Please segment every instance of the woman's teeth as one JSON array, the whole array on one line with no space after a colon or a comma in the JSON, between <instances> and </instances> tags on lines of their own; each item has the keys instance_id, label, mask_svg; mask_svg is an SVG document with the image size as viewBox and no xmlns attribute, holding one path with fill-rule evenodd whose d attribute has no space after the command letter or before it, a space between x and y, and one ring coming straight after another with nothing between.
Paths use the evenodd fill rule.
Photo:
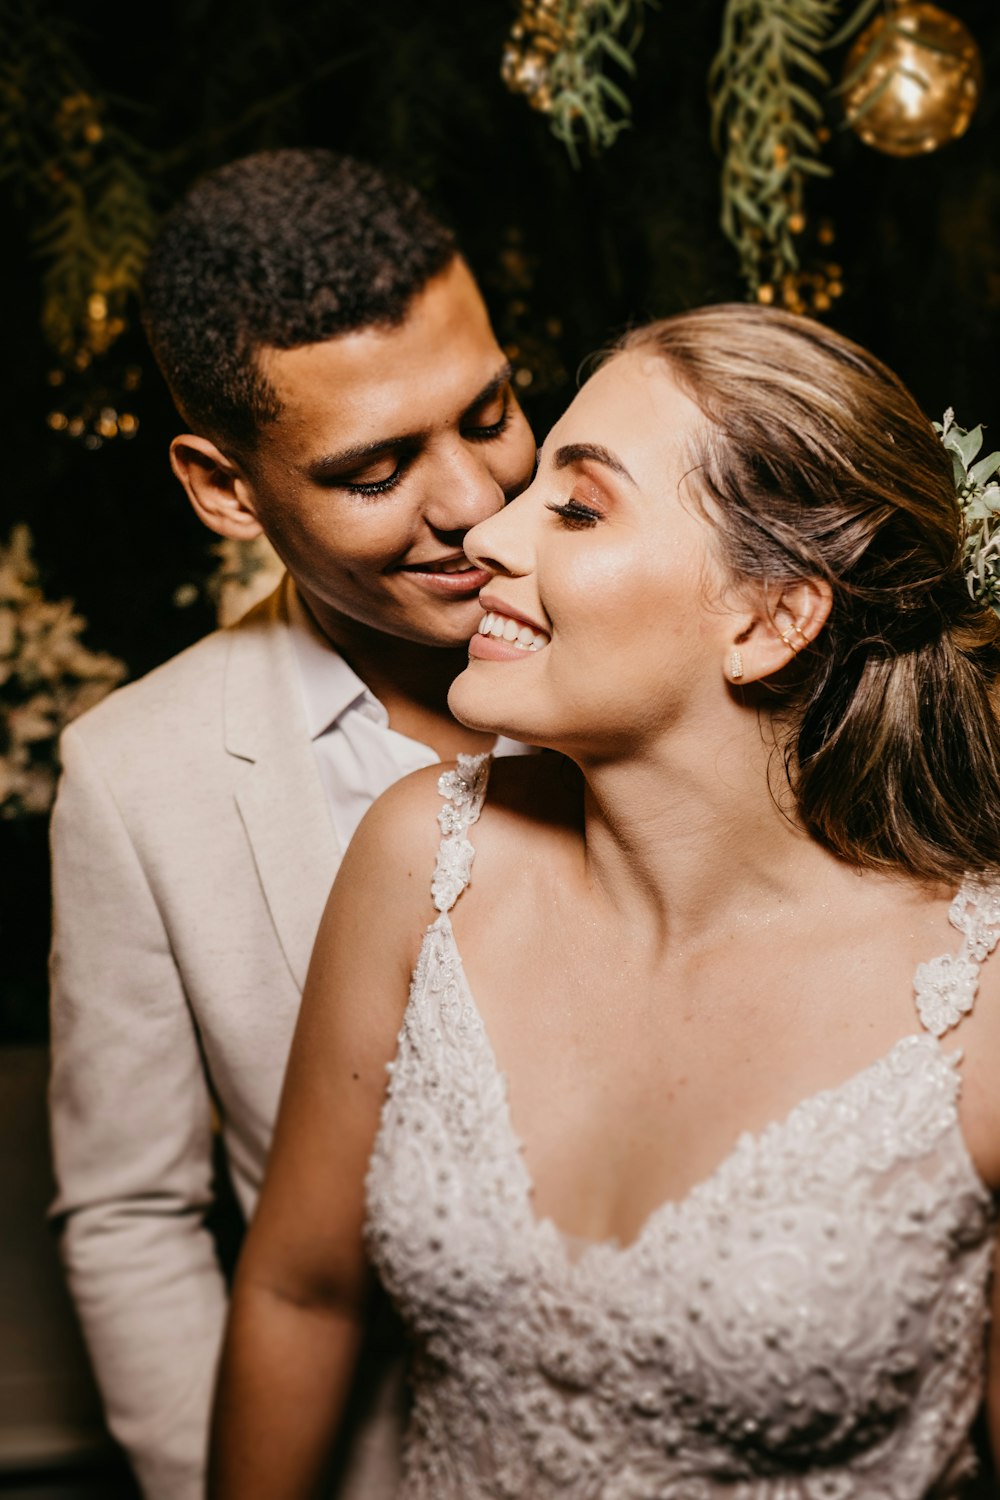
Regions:
<instances>
[{"instance_id":1,"label":"woman's teeth","mask_svg":"<svg viewBox=\"0 0 1000 1500\"><path fill-rule=\"evenodd\" d=\"M500 614L489 612L483 616L478 628L478 633L500 639L529 651L539 650L549 643L547 636L518 621Z\"/></svg>"}]
</instances>

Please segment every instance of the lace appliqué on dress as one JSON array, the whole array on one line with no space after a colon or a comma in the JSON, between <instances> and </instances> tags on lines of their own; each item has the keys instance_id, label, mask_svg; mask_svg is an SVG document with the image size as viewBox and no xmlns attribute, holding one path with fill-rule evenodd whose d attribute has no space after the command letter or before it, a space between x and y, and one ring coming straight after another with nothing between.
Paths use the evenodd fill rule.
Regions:
<instances>
[{"instance_id":1,"label":"lace appliqu\u00e9 on dress","mask_svg":"<svg viewBox=\"0 0 1000 1500\"><path fill-rule=\"evenodd\" d=\"M965 936L958 955L945 954L919 965L914 980L915 1002L921 1022L932 1035L939 1037L955 1026L972 1010L978 988L979 965L993 950L1000 938L1000 889L978 880L970 879L964 883L951 904L948 917L953 926Z\"/></svg>"},{"instance_id":2,"label":"lace appliqu\u00e9 on dress","mask_svg":"<svg viewBox=\"0 0 1000 1500\"><path fill-rule=\"evenodd\" d=\"M479 816L488 780L491 757L486 754L478 756L458 755L456 769L442 773L438 781L438 790L446 802L437 815L442 834L431 887L432 898L436 909L441 913L449 911L469 881L475 850L465 835L467 829Z\"/></svg>"}]
</instances>

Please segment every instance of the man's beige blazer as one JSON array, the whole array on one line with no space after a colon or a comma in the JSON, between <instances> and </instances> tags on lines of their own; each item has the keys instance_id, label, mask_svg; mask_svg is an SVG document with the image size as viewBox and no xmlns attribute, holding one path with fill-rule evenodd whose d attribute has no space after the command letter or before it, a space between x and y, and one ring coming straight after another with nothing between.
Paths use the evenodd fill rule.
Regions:
<instances>
[{"instance_id":1,"label":"man's beige blazer","mask_svg":"<svg viewBox=\"0 0 1000 1500\"><path fill-rule=\"evenodd\" d=\"M63 774L52 824L55 923L52 956L53 1063L50 1100L64 1259L114 1433L128 1452L149 1500L201 1500L212 1385L226 1306L225 1287L203 1217L211 1199L212 1105L216 1105L236 1193L249 1216L258 1194L311 946L341 851L336 842L304 717L282 587L236 626L208 637L138 682L120 689L64 732ZM390 1443L381 1427L362 1444L361 1472L347 1490L363 1500L392 1493Z\"/></svg>"}]
</instances>

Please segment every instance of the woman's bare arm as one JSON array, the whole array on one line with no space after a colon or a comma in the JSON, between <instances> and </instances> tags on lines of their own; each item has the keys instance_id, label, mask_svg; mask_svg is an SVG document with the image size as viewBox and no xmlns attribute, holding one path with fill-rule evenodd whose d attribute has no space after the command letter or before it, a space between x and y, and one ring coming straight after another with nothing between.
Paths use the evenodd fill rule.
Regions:
<instances>
[{"instance_id":1,"label":"woman's bare arm","mask_svg":"<svg viewBox=\"0 0 1000 1500\"><path fill-rule=\"evenodd\" d=\"M363 1249L364 1181L386 1087L386 1064L394 1055L412 968L424 927L434 914L428 893L437 840L433 783L441 768L407 778L376 804L360 826L335 882L317 938L291 1052L264 1188L238 1264L218 1380L213 1418L209 1486L211 1500L303 1500L318 1493L350 1388L370 1300L371 1280Z\"/></svg>"},{"instance_id":2,"label":"woman's bare arm","mask_svg":"<svg viewBox=\"0 0 1000 1500\"><path fill-rule=\"evenodd\" d=\"M993 1275L993 1302L987 1365L987 1400L986 1405L987 1425L995 1472L1000 1476L1000 1242L998 1242Z\"/></svg>"}]
</instances>

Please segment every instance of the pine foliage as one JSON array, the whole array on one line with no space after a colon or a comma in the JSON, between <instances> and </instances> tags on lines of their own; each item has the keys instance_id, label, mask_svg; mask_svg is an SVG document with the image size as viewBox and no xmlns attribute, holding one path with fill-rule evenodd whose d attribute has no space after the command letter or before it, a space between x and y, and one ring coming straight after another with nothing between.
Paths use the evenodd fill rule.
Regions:
<instances>
[{"instance_id":1,"label":"pine foliage","mask_svg":"<svg viewBox=\"0 0 1000 1500\"><path fill-rule=\"evenodd\" d=\"M820 160L823 108L815 93L829 89L830 78L818 56L834 30L839 0L726 0L721 45L709 75L713 141L723 158L721 226L739 253L742 273L752 294L765 284L778 281L787 268L796 269L799 263L794 238L804 222L804 194L807 177L829 175L829 168Z\"/></svg>"}]
</instances>

